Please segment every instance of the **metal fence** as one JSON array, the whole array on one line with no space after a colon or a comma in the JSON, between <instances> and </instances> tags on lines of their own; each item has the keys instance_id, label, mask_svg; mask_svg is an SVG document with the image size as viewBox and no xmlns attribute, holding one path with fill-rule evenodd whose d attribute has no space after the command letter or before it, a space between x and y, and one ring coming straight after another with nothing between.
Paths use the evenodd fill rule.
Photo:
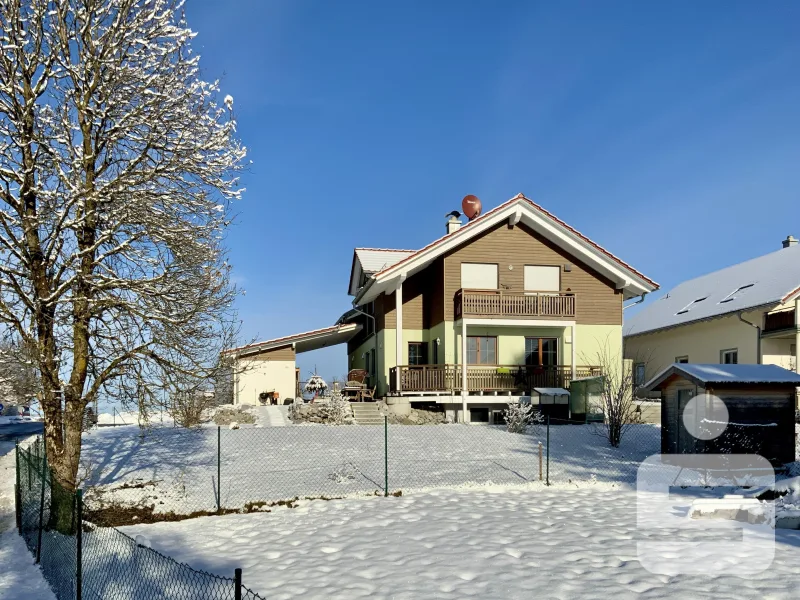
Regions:
<instances>
[{"instance_id":1,"label":"metal fence","mask_svg":"<svg viewBox=\"0 0 800 600\"><path fill-rule=\"evenodd\" d=\"M27 448L16 447L16 516L18 530L42 571L44 577L59 600L106 599L118 600L153 599L187 600L200 598L212 600L264 600L259 595L242 585L242 571L236 568L233 578L222 577L191 568L138 543L134 539L111 527L98 527L83 518L83 499L81 489L74 492L63 489L51 473L41 439Z\"/></svg>"},{"instance_id":2,"label":"metal fence","mask_svg":"<svg viewBox=\"0 0 800 600\"><path fill-rule=\"evenodd\" d=\"M190 430L178 428L154 428L142 436L132 429L129 438L101 435L85 444L84 453L94 469L87 477L87 516L97 524L119 526L234 512L271 511L275 505L294 505L296 500L337 498L360 495L387 495L435 487L596 482L633 486L641 460L660 451L660 427L643 424L631 424L617 448L608 443L602 423L588 424L552 419L532 426L525 434L510 433L501 425L390 425L310 425L279 427L205 428Z\"/></svg>"}]
</instances>

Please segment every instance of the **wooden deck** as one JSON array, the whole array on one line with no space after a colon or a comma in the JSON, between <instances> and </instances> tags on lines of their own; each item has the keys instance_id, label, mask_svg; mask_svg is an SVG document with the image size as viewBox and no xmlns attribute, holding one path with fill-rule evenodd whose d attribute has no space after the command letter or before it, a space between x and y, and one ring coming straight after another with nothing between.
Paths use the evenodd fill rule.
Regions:
<instances>
[{"instance_id":1,"label":"wooden deck","mask_svg":"<svg viewBox=\"0 0 800 600\"><path fill-rule=\"evenodd\" d=\"M575 294L569 293L521 291L505 290L484 290L462 289L455 294L455 318L471 317L542 318L575 318L576 299Z\"/></svg>"}]
</instances>

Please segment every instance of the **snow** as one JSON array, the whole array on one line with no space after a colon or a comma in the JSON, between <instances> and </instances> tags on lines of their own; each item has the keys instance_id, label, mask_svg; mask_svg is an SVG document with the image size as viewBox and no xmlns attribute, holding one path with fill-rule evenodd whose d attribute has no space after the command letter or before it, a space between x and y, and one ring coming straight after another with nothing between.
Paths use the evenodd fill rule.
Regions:
<instances>
[{"instance_id":1,"label":"snow","mask_svg":"<svg viewBox=\"0 0 800 600\"><path fill-rule=\"evenodd\" d=\"M682 529L657 532L637 528L636 493L597 486L571 490L557 489L520 490L499 487L479 490L438 490L399 497L300 502L298 507L275 509L270 513L222 516L122 528L129 535L146 535L154 549L197 568L223 574L241 566L244 584L264 596L277 600L293 598L482 598L629 599L795 598L800 584L800 532L777 530L775 561L766 571L746 578L729 575L656 575L644 569L637 557L637 543L643 540L684 542L719 539L713 530ZM693 498L676 496L675 511L687 512Z\"/></svg>"},{"instance_id":2,"label":"snow","mask_svg":"<svg viewBox=\"0 0 800 600\"><path fill-rule=\"evenodd\" d=\"M233 104L234 100L232 96L227 94L224 98L224 103L227 109L229 110L233 110Z\"/></svg>"},{"instance_id":3,"label":"snow","mask_svg":"<svg viewBox=\"0 0 800 600\"><path fill-rule=\"evenodd\" d=\"M28 550L22 538L17 534L14 515L15 456L12 445L0 459L0 600L52 600L56 598L43 578L40 570L34 563L34 558Z\"/></svg>"},{"instance_id":4,"label":"snow","mask_svg":"<svg viewBox=\"0 0 800 600\"><path fill-rule=\"evenodd\" d=\"M257 427L242 425L239 430L222 429L220 438L221 454L222 506L239 509L249 502L281 500L307 496L338 497L371 494L384 487L384 430L382 426L317 426ZM138 426L96 429L85 435L82 463L91 471L86 485L97 487L104 502L152 505L156 513L167 512L186 513L216 508L217 428L187 429L156 427L141 432ZM545 426L533 427L528 435L510 433L499 427L458 425L420 426L389 426L389 491L486 484L524 485L539 481L539 443L546 444ZM660 427L649 425L632 425L619 449L611 448L594 425L567 425L550 427L550 480L577 485L596 482L633 486L640 461L660 450ZM344 469L357 474L350 479L335 476ZM87 494L86 501L90 506L99 501L97 494Z\"/></svg>"}]
</instances>

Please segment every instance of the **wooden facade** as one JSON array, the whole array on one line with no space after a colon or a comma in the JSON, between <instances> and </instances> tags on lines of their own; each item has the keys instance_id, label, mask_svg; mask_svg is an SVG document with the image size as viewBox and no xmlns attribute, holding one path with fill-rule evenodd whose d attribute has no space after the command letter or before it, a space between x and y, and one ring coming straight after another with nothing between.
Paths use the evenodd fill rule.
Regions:
<instances>
[{"instance_id":1,"label":"wooden facade","mask_svg":"<svg viewBox=\"0 0 800 600\"><path fill-rule=\"evenodd\" d=\"M295 351L291 344L281 347L263 351L246 358L249 360L258 361L295 361L296 355Z\"/></svg>"}]
</instances>

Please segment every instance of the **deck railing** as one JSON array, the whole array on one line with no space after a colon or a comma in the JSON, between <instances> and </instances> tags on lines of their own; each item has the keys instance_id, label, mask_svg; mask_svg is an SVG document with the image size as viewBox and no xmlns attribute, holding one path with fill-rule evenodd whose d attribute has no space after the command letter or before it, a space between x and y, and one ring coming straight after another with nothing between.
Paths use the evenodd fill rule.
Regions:
<instances>
[{"instance_id":1,"label":"deck railing","mask_svg":"<svg viewBox=\"0 0 800 600\"><path fill-rule=\"evenodd\" d=\"M460 318L464 316L493 317L510 317L575 318L576 300L575 295L571 293L500 290L486 290L462 289L457 292L455 298L455 317Z\"/></svg>"},{"instance_id":2,"label":"deck railing","mask_svg":"<svg viewBox=\"0 0 800 600\"><path fill-rule=\"evenodd\" d=\"M567 365L545 366L517 365L469 365L467 369L467 388L469 392L515 392L528 394L533 387L567 387L572 379L572 367ZM390 368L390 392L413 393L460 392L462 387L462 367L458 365L403 365ZM594 366L577 366L576 371L576 378L602 375L602 368ZM401 380L398 388L398 375Z\"/></svg>"}]
</instances>

